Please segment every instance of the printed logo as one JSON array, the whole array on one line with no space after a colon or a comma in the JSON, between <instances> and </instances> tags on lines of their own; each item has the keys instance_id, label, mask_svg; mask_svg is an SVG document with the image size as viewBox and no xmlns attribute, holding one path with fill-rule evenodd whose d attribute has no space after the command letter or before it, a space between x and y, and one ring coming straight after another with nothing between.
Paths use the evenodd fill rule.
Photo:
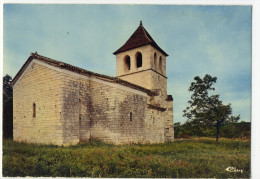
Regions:
<instances>
[{"instance_id":1,"label":"printed logo","mask_svg":"<svg viewBox=\"0 0 260 179\"><path fill-rule=\"evenodd\" d=\"M239 169L238 169L235 167L230 167L226 168L226 171L231 172L239 172L243 173L243 170Z\"/></svg>"}]
</instances>

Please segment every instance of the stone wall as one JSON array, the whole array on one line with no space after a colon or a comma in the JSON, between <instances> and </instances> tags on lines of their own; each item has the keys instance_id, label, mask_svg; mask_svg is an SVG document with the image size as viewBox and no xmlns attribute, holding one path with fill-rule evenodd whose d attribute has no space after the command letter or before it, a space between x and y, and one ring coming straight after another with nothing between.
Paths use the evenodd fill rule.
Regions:
<instances>
[{"instance_id":1,"label":"stone wall","mask_svg":"<svg viewBox=\"0 0 260 179\"><path fill-rule=\"evenodd\" d=\"M108 82L107 83L103 82L100 80L91 79L90 84L90 96L91 102L89 108L90 108L91 128L91 139L97 139L102 140L106 142L112 142L120 137L120 135L117 128L118 126L118 119L116 115L118 109L117 108L117 102L115 98L116 93L115 88L116 87L110 86Z\"/></svg>"},{"instance_id":2,"label":"stone wall","mask_svg":"<svg viewBox=\"0 0 260 179\"><path fill-rule=\"evenodd\" d=\"M80 142L87 141L91 139L96 139L117 144L126 143L132 143L143 142L144 138L144 129L145 125L144 123L146 112L147 96L145 93L120 85L100 80L93 77L84 77L79 75L63 74L63 98L64 102L63 109L63 114L64 120L63 125L64 129L63 138L65 144L73 144ZM131 114L131 120L129 119Z\"/></svg>"},{"instance_id":3,"label":"stone wall","mask_svg":"<svg viewBox=\"0 0 260 179\"><path fill-rule=\"evenodd\" d=\"M167 103L167 107L165 113L166 117L165 115L165 124L164 122L165 130L165 141L173 141L174 139L174 132L173 123L174 125L173 118L174 118L173 115L173 102L172 100L168 100Z\"/></svg>"},{"instance_id":4,"label":"stone wall","mask_svg":"<svg viewBox=\"0 0 260 179\"><path fill-rule=\"evenodd\" d=\"M146 70L148 71L144 71L137 73L132 73L134 74L119 77L119 78L124 80L143 87L150 90L159 89L164 97L166 98L167 88L167 78L151 70Z\"/></svg>"},{"instance_id":5,"label":"stone wall","mask_svg":"<svg viewBox=\"0 0 260 179\"><path fill-rule=\"evenodd\" d=\"M147 89L152 89L152 85L153 85L151 82L152 78L151 71L141 71L143 72L133 73L134 74L119 77L119 78L132 83L143 87Z\"/></svg>"},{"instance_id":6,"label":"stone wall","mask_svg":"<svg viewBox=\"0 0 260 179\"><path fill-rule=\"evenodd\" d=\"M118 89L116 91L117 96L116 97L118 110L117 111L118 124L117 128L119 135L120 133L120 138L118 138L117 143L143 143L145 140L145 131L144 129L146 125L145 120L147 116L146 117L147 109L147 96L135 94L135 93Z\"/></svg>"},{"instance_id":7,"label":"stone wall","mask_svg":"<svg viewBox=\"0 0 260 179\"><path fill-rule=\"evenodd\" d=\"M14 124L13 132L15 141L22 141L32 143L38 143L55 144L62 145L62 121L61 123L62 102L61 73L36 63L31 63L27 70L13 88L13 126ZM35 104L36 112L35 118L33 116L33 104Z\"/></svg>"},{"instance_id":8,"label":"stone wall","mask_svg":"<svg viewBox=\"0 0 260 179\"><path fill-rule=\"evenodd\" d=\"M172 138L171 132L173 132L172 123L172 103L165 101L165 96L160 93L154 97L150 97L145 93L135 89L111 82L106 79L99 79L98 77L81 75L73 72L48 65L36 60L37 63L28 67L28 69L20 79L14 86L14 140L39 143L50 143L60 145L68 145L91 140L96 139L117 144L134 143L160 143ZM36 103L36 117L33 117L33 103ZM158 109L149 107L149 105L157 106ZM168 110L159 110L164 108Z\"/></svg>"},{"instance_id":9,"label":"stone wall","mask_svg":"<svg viewBox=\"0 0 260 179\"><path fill-rule=\"evenodd\" d=\"M70 74L63 73L62 76L62 86L63 94L62 99L63 103L62 108L62 121L63 133L62 138L63 136L63 142L65 145L76 144L79 142L80 136L80 125L80 117L82 118L81 120L84 120L82 116L80 116L80 109L81 111L80 100L80 90L79 90L81 85L78 81L73 79Z\"/></svg>"},{"instance_id":10,"label":"stone wall","mask_svg":"<svg viewBox=\"0 0 260 179\"><path fill-rule=\"evenodd\" d=\"M72 74L63 74L63 95L64 103L63 107L64 125L63 123L64 129L63 139L65 144L73 144L79 142L87 141L92 139L96 139L116 144L137 143L160 143L165 141L165 118L168 113L154 109L147 108L147 104L152 102L147 94L131 88L105 81L92 77L83 76L72 73ZM164 104L163 107L168 107L164 99L159 95L156 100L152 100L153 103Z\"/></svg>"},{"instance_id":11,"label":"stone wall","mask_svg":"<svg viewBox=\"0 0 260 179\"><path fill-rule=\"evenodd\" d=\"M164 132L164 121L165 113L159 110L155 109L147 109L147 114L145 130L145 139L146 139L145 143L162 143L165 141Z\"/></svg>"}]
</instances>

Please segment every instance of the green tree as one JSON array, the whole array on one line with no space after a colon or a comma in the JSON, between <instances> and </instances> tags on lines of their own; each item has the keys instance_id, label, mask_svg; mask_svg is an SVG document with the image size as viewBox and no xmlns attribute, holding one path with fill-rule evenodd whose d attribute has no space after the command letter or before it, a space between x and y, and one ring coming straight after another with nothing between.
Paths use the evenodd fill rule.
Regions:
<instances>
[{"instance_id":1,"label":"green tree","mask_svg":"<svg viewBox=\"0 0 260 179\"><path fill-rule=\"evenodd\" d=\"M176 138L180 137L178 136L181 125L181 123L179 122L175 123L174 122L173 128L174 126L174 137Z\"/></svg>"},{"instance_id":2,"label":"green tree","mask_svg":"<svg viewBox=\"0 0 260 179\"><path fill-rule=\"evenodd\" d=\"M7 74L3 78L3 136L6 137L12 138L13 136L13 92L11 84L12 78L12 77Z\"/></svg>"},{"instance_id":3,"label":"green tree","mask_svg":"<svg viewBox=\"0 0 260 179\"><path fill-rule=\"evenodd\" d=\"M243 139L244 138L249 138L247 139L251 138L251 122L246 122L242 121L241 123L240 121L239 130L241 133L240 137Z\"/></svg>"},{"instance_id":4,"label":"green tree","mask_svg":"<svg viewBox=\"0 0 260 179\"><path fill-rule=\"evenodd\" d=\"M227 138L235 138L250 139L251 128L251 124L250 122L246 122L242 121L243 122L236 123L232 123L228 122L221 130L220 135Z\"/></svg>"},{"instance_id":5,"label":"green tree","mask_svg":"<svg viewBox=\"0 0 260 179\"><path fill-rule=\"evenodd\" d=\"M232 111L231 104L225 105L223 103L219 98L219 95L210 95L209 92L214 91L213 85L217 82L217 77L212 77L208 74L202 79L198 76L194 77L195 82L192 82L188 90L190 92L194 92L191 96L191 100L188 101L189 105L184 111L184 117L187 117L189 122L195 126L214 126L216 129L216 141L220 140L219 139L219 135L220 129L227 121L234 122L238 121L240 119L240 115L236 116L237 117L232 116Z\"/></svg>"}]
</instances>

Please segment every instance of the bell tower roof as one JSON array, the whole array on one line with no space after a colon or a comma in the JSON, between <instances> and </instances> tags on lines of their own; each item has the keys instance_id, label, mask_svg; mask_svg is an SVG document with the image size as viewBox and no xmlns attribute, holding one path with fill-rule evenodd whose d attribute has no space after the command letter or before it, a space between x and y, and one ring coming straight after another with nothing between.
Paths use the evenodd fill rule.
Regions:
<instances>
[{"instance_id":1,"label":"bell tower roof","mask_svg":"<svg viewBox=\"0 0 260 179\"><path fill-rule=\"evenodd\" d=\"M129 39L127 40L125 44L113 53L115 55L122 52L133 49L139 47L147 45L151 45L162 53L166 56L168 56L168 54L161 49L149 34L145 29L142 24L142 21L140 21L140 25L139 26Z\"/></svg>"}]
</instances>

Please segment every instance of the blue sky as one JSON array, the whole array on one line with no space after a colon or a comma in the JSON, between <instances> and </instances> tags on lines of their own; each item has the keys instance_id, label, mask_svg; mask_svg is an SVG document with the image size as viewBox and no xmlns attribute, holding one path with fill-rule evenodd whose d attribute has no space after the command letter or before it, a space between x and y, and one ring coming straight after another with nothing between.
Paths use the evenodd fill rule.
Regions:
<instances>
[{"instance_id":1,"label":"blue sky","mask_svg":"<svg viewBox=\"0 0 260 179\"><path fill-rule=\"evenodd\" d=\"M203 6L157 5L41 5L4 4L4 43L3 74L10 74L13 78L33 51L41 55L65 62L95 72L112 76L116 76L116 58L112 53L124 44L136 29L142 19L145 28L161 48L169 54L167 60L168 94L172 94L174 99L174 121L183 123L187 120L181 116L191 95L188 91L189 86L195 76L202 76L209 74L218 78L215 93L219 94L225 105L231 102L234 116L240 114L243 121L250 121L251 99L251 41L252 35L251 6Z\"/></svg>"}]
</instances>

